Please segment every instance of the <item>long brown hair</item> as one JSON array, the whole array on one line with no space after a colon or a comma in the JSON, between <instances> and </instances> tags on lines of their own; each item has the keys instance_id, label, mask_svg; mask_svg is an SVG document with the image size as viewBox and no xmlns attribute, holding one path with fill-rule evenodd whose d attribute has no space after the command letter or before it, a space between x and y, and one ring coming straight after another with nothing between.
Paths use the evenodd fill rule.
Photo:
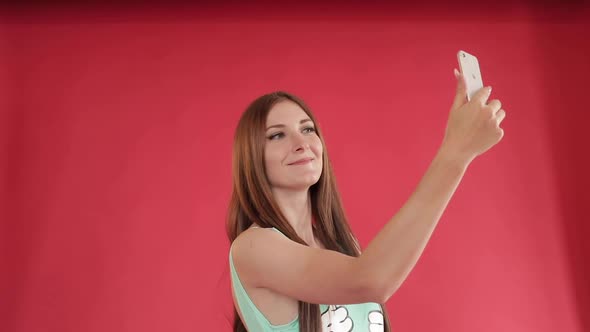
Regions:
<instances>
[{"instance_id":1,"label":"long brown hair","mask_svg":"<svg viewBox=\"0 0 590 332\"><path fill-rule=\"evenodd\" d=\"M337 188L333 171L328 156L327 149L318 124L309 107L298 97L286 92L278 91L261 96L251 103L242 115L235 132L232 161L232 194L229 206L226 228L230 243L255 222L263 228L275 227L291 240L304 245L309 245L300 238L281 212L279 207L273 197L270 184L266 176L264 157L266 118L271 108L277 103L283 101L291 101L300 106L315 124L316 132L323 144L323 170L318 182L309 188L313 221L313 232L327 249L334 250L347 255L356 257L360 256L360 248L348 224ZM299 301L298 312L300 331L309 332L321 332L321 317L319 305ZM247 331L234 306L234 332ZM381 305L385 321L385 331L389 332L389 322L384 305Z\"/></svg>"}]
</instances>

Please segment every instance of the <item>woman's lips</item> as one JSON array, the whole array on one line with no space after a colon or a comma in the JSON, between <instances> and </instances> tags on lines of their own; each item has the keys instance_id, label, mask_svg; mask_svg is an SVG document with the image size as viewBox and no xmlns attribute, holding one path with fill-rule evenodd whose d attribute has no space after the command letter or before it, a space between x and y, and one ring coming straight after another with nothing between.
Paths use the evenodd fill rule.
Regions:
<instances>
[{"instance_id":1,"label":"woman's lips","mask_svg":"<svg viewBox=\"0 0 590 332\"><path fill-rule=\"evenodd\" d=\"M305 160L297 162L290 164L291 165L301 165L309 163L314 159L308 159L306 160Z\"/></svg>"}]
</instances>

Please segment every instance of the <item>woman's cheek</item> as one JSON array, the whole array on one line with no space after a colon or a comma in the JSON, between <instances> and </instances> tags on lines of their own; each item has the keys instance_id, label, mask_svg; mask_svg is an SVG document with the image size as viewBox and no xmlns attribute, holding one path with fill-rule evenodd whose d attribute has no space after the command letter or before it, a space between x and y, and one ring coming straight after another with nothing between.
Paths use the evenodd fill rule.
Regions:
<instances>
[{"instance_id":1,"label":"woman's cheek","mask_svg":"<svg viewBox=\"0 0 590 332\"><path fill-rule=\"evenodd\" d=\"M323 151L323 147L320 139L318 138L320 137L316 137L316 142L314 143L315 151L317 155L321 156Z\"/></svg>"}]
</instances>

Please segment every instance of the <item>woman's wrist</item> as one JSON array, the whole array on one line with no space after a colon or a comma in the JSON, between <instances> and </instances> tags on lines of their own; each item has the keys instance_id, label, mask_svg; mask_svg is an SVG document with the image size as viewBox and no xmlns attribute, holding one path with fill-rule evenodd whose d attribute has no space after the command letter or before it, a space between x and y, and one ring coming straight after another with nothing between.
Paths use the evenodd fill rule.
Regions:
<instances>
[{"instance_id":1,"label":"woman's wrist","mask_svg":"<svg viewBox=\"0 0 590 332\"><path fill-rule=\"evenodd\" d=\"M466 169L475 157L464 153L444 143L438 150L436 158L441 159L442 162L448 163L463 170Z\"/></svg>"}]
</instances>

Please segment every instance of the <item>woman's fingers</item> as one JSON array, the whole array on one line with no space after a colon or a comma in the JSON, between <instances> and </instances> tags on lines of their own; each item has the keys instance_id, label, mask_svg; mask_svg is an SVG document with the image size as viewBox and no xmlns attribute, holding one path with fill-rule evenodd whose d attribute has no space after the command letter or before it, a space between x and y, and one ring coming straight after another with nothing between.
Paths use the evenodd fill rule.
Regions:
<instances>
[{"instance_id":1,"label":"woman's fingers","mask_svg":"<svg viewBox=\"0 0 590 332\"><path fill-rule=\"evenodd\" d=\"M451 109L457 109L466 103L467 103L467 93L466 86L464 78L460 72L455 68L454 71L455 76L457 80L456 93L455 97L452 104Z\"/></svg>"},{"instance_id":2,"label":"woman's fingers","mask_svg":"<svg viewBox=\"0 0 590 332\"><path fill-rule=\"evenodd\" d=\"M487 103L487 107L491 109L493 114L497 113L501 108L502 107L502 103L497 99L493 99L495 100L492 100Z\"/></svg>"},{"instance_id":3,"label":"woman's fingers","mask_svg":"<svg viewBox=\"0 0 590 332\"><path fill-rule=\"evenodd\" d=\"M486 103L491 93L491 87L487 86L489 87L484 87L478 90L473 97L472 100L476 101L482 106L486 105Z\"/></svg>"},{"instance_id":4,"label":"woman's fingers","mask_svg":"<svg viewBox=\"0 0 590 332\"><path fill-rule=\"evenodd\" d=\"M502 109L500 109L496 114L496 119L498 126L503 121L506 116L506 112Z\"/></svg>"}]
</instances>

